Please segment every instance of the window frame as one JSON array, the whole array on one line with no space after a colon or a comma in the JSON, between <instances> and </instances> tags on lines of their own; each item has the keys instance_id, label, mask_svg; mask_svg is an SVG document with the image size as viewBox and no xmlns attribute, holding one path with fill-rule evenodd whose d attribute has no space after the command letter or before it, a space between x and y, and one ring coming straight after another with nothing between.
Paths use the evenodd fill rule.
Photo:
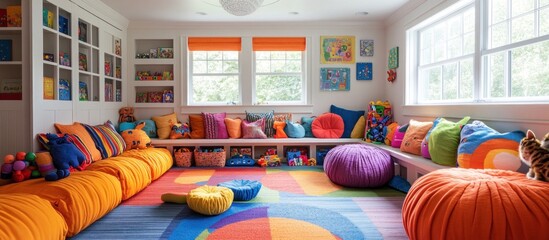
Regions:
<instances>
[{"instance_id":1,"label":"window frame","mask_svg":"<svg viewBox=\"0 0 549 240\"><path fill-rule=\"evenodd\" d=\"M469 0L467 1L456 1L448 7L429 17L411 27L406 31L407 61L405 92L405 106L412 106L444 105L493 104L508 104L521 103L534 104L545 103L549 100L549 96L535 97L511 97L507 91L505 92L506 96L501 98L489 98L487 60L489 55L500 52L505 52L510 56L511 50L549 40L549 34L542 36L537 35L535 37L513 43L511 39L508 44L489 49L488 50L490 33L489 22L489 1L479 0ZM470 6L475 8L475 49L473 53L473 100L468 100L458 99L430 101L420 101L419 93L421 80L419 75L420 65L420 32L428 27L434 26L445 19L452 17ZM506 56L505 73L506 88L511 88L511 66L511 58ZM549 8L549 6L539 7L536 2L534 11L536 18L536 23L539 22L539 13L541 9ZM456 59L452 59L459 63L459 59L463 60L463 56ZM539 31L539 26L535 30L537 34ZM508 37L512 33L508 30ZM512 18L506 19L510 21Z\"/></svg>"},{"instance_id":2,"label":"window frame","mask_svg":"<svg viewBox=\"0 0 549 240\"><path fill-rule=\"evenodd\" d=\"M259 51L253 51L252 64L252 105L263 105L267 106L272 105L303 105L307 104L308 82L306 77L307 67L307 48L303 51L298 51L301 52L301 72L297 74L289 73L287 72L279 74L273 74L273 72L268 73L258 73L256 68L257 64L256 52ZM302 92L300 101L279 101L263 103L259 102L256 94L257 92L257 75L287 75L291 76L296 75L300 75L301 79ZM262 51L265 52L299 52L297 51Z\"/></svg>"}]
</instances>

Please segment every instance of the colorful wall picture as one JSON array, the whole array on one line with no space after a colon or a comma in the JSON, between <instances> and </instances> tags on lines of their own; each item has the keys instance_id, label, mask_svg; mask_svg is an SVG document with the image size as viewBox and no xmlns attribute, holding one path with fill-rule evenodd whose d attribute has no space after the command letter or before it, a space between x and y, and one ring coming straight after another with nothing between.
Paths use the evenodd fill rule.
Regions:
<instances>
[{"instance_id":1,"label":"colorful wall picture","mask_svg":"<svg viewBox=\"0 0 549 240\"><path fill-rule=\"evenodd\" d=\"M321 64L344 64L346 63L351 64L355 62L355 36L321 36Z\"/></svg>"},{"instance_id":2,"label":"colorful wall picture","mask_svg":"<svg viewBox=\"0 0 549 240\"><path fill-rule=\"evenodd\" d=\"M374 56L374 40L360 40L360 56L365 56L369 57Z\"/></svg>"},{"instance_id":3,"label":"colorful wall picture","mask_svg":"<svg viewBox=\"0 0 549 240\"><path fill-rule=\"evenodd\" d=\"M350 68L320 68L320 91L350 91Z\"/></svg>"},{"instance_id":4,"label":"colorful wall picture","mask_svg":"<svg viewBox=\"0 0 549 240\"><path fill-rule=\"evenodd\" d=\"M356 71L357 71L356 75L356 79L359 80L372 80L373 73L373 65L371 62L367 62L365 63L356 63Z\"/></svg>"},{"instance_id":5,"label":"colorful wall picture","mask_svg":"<svg viewBox=\"0 0 549 240\"><path fill-rule=\"evenodd\" d=\"M389 52L388 63L388 68L390 69L394 69L398 68L399 62L399 48L397 47L393 47L395 48L391 48Z\"/></svg>"}]
</instances>

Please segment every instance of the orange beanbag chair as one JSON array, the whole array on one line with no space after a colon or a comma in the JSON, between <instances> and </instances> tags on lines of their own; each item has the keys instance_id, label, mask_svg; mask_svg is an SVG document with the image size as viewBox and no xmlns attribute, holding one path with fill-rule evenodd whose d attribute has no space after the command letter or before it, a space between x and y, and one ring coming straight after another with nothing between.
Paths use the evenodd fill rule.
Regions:
<instances>
[{"instance_id":1,"label":"orange beanbag chair","mask_svg":"<svg viewBox=\"0 0 549 240\"><path fill-rule=\"evenodd\" d=\"M344 129L344 123L342 117L336 114L332 113L324 113L313 120L311 127L313 135L317 138L339 138L343 135Z\"/></svg>"},{"instance_id":2,"label":"orange beanbag chair","mask_svg":"<svg viewBox=\"0 0 549 240\"><path fill-rule=\"evenodd\" d=\"M407 234L410 239L538 239L549 237L549 230L546 226L549 220L549 183L540 181L527 179L526 174L506 170L484 169L486 170L453 168L434 171L420 178L413 184L404 201L402 211L403 223Z\"/></svg>"}]
</instances>

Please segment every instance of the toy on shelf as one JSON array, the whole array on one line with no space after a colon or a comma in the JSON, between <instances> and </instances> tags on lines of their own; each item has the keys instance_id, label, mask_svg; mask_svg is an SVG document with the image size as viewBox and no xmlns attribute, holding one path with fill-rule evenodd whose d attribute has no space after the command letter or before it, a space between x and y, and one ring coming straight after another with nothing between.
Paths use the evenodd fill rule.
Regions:
<instances>
[{"instance_id":1,"label":"toy on shelf","mask_svg":"<svg viewBox=\"0 0 549 240\"><path fill-rule=\"evenodd\" d=\"M307 149L303 148L292 148L287 150L286 155L289 167L290 166L309 166L309 162L308 153ZM316 165L316 161L315 159L315 163Z\"/></svg>"},{"instance_id":2,"label":"toy on shelf","mask_svg":"<svg viewBox=\"0 0 549 240\"><path fill-rule=\"evenodd\" d=\"M385 143L385 137L387 130L387 126L393 122L392 109L391 104L387 101L383 102L378 100L377 102L372 101L369 103L367 117L365 139L366 142L381 143Z\"/></svg>"}]
</instances>

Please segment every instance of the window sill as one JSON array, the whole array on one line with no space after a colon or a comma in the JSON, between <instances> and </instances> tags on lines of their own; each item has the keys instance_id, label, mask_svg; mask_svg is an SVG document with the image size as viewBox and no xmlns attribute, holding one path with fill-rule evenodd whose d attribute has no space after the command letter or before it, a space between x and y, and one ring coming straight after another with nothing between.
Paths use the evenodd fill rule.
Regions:
<instances>
[{"instance_id":1,"label":"window sill","mask_svg":"<svg viewBox=\"0 0 549 240\"><path fill-rule=\"evenodd\" d=\"M275 113L281 113L304 114L313 114L313 105L220 105L212 106L204 105L202 106L182 106L180 109L182 113L189 114L198 114L204 112L225 112L228 114L244 114L245 111L252 112L265 112L274 110Z\"/></svg>"}]
</instances>

